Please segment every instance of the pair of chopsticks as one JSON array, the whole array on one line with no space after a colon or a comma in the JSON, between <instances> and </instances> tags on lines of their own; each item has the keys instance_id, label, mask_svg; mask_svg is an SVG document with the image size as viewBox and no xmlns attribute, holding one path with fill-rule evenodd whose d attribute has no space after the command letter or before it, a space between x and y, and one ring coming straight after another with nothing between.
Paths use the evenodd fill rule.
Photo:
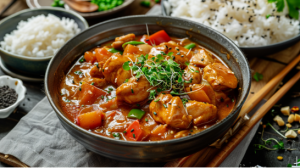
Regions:
<instances>
[{"instance_id":1,"label":"pair of chopsticks","mask_svg":"<svg viewBox=\"0 0 300 168\"><path fill-rule=\"evenodd\" d=\"M14 4L17 0L12 0L0 13L0 17Z\"/></svg>"},{"instance_id":2,"label":"pair of chopsticks","mask_svg":"<svg viewBox=\"0 0 300 168\"><path fill-rule=\"evenodd\" d=\"M228 144L222 148L220 152L205 166L212 167L216 167L220 165L224 160L237 146L252 129L256 124L285 94L300 78L300 71L292 78L281 88L257 111L235 136L232 137ZM276 76L270 81L254 96L248 101L245 104L242 108L239 117L242 117L249 113L275 86L287 75L300 60L300 54L286 67Z\"/></svg>"}]
</instances>

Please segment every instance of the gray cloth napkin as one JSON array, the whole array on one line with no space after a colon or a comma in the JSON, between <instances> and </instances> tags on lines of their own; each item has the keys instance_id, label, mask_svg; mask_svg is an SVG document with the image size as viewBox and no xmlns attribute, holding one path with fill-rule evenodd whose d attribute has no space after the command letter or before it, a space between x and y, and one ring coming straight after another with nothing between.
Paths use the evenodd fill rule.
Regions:
<instances>
[{"instance_id":1,"label":"gray cloth napkin","mask_svg":"<svg viewBox=\"0 0 300 168\"><path fill-rule=\"evenodd\" d=\"M46 97L42 101L37 104L27 115L23 117L12 131L0 141L0 153L12 155L16 157L21 161L32 167L99 167L103 166L108 167L131 167L136 166L140 167L149 166L163 166L165 163L136 163L122 162L106 158L102 156L93 153L84 148L81 144L77 143L65 130L60 123L56 115Z\"/></svg>"}]
</instances>

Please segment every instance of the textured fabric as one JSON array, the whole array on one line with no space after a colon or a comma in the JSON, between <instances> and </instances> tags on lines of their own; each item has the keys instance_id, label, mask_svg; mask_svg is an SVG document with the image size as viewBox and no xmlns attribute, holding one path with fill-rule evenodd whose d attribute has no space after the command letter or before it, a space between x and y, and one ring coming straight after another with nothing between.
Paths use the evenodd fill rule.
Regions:
<instances>
[{"instance_id":1,"label":"textured fabric","mask_svg":"<svg viewBox=\"0 0 300 168\"><path fill-rule=\"evenodd\" d=\"M56 166L63 167L80 167L82 166L87 167L114 166L112 167L123 166L129 167L136 166L163 166L165 163L137 163L121 162L106 158L91 152L86 149L80 144L75 141L65 130L60 123L55 113L45 97L41 102L36 105L26 116L22 118L14 129L5 137L0 142L0 153L13 155L26 164L33 167L52 167Z\"/></svg>"}]
</instances>

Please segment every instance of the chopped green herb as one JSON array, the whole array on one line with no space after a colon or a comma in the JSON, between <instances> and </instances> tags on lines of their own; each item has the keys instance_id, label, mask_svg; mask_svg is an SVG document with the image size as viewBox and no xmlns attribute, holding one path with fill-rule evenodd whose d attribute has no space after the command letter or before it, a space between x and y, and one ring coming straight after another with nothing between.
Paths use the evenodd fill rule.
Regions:
<instances>
[{"instance_id":1,"label":"chopped green herb","mask_svg":"<svg viewBox=\"0 0 300 168\"><path fill-rule=\"evenodd\" d=\"M157 99L155 100L153 101L156 102L157 102L161 99Z\"/></svg>"},{"instance_id":2,"label":"chopped green herb","mask_svg":"<svg viewBox=\"0 0 300 168\"><path fill-rule=\"evenodd\" d=\"M171 56L175 53L171 52L170 52L166 55Z\"/></svg>"},{"instance_id":3,"label":"chopped green herb","mask_svg":"<svg viewBox=\"0 0 300 168\"><path fill-rule=\"evenodd\" d=\"M83 73L80 71L75 71L74 73L77 75L81 75Z\"/></svg>"},{"instance_id":4,"label":"chopped green herb","mask_svg":"<svg viewBox=\"0 0 300 168\"><path fill-rule=\"evenodd\" d=\"M157 113L155 112L152 113L155 115L157 115Z\"/></svg>"},{"instance_id":5,"label":"chopped green herb","mask_svg":"<svg viewBox=\"0 0 300 168\"><path fill-rule=\"evenodd\" d=\"M130 132L133 132L135 130L133 129L132 128Z\"/></svg>"},{"instance_id":6,"label":"chopped green herb","mask_svg":"<svg viewBox=\"0 0 300 168\"><path fill-rule=\"evenodd\" d=\"M84 105L81 105L81 107L84 107Z\"/></svg>"},{"instance_id":7,"label":"chopped green herb","mask_svg":"<svg viewBox=\"0 0 300 168\"><path fill-rule=\"evenodd\" d=\"M148 122L148 119L146 117L145 121Z\"/></svg>"},{"instance_id":8,"label":"chopped green herb","mask_svg":"<svg viewBox=\"0 0 300 168\"><path fill-rule=\"evenodd\" d=\"M127 83L129 80L130 79L126 79L124 83Z\"/></svg>"},{"instance_id":9,"label":"chopped green herb","mask_svg":"<svg viewBox=\"0 0 300 168\"><path fill-rule=\"evenodd\" d=\"M189 100L187 98L183 98L182 101L182 102L185 107L186 104Z\"/></svg>"},{"instance_id":10,"label":"chopped green herb","mask_svg":"<svg viewBox=\"0 0 300 168\"><path fill-rule=\"evenodd\" d=\"M123 133L127 133L127 131L123 131Z\"/></svg>"},{"instance_id":11,"label":"chopped green herb","mask_svg":"<svg viewBox=\"0 0 300 168\"><path fill-rule=\"evenodd\" d=\"M115 90L113 88L109 88L110 92L111 91Z\"/></svg>"},{"instance_id":12,"label":"chopped green herb","mask_svg":"<svg viewBox=\"0 0 300 168\"><path fill-rule=\"evenodd\" d=\"M151 2L148 0L143 0L145 1L141 1L140 5L146 7L150 7L151 6Z\"/></svg>"},{"instance_id":13,"label":"chopped green herb","mask_svg":"<svg viewBox=\"0 0 300 168\"><path fill-rule=\"evenodd\" d=\"M257 72L253 75L253 77L257 82L263 79L263 75Z\"/></svg>"},{"instance_id":14,"label":"chopped green herb","mask_svg":"<svg viewBox=\"0 0 300 168\"><path fill-rule=\"evenodd\" d=\"M129 61L125 62L123 65L123 69L129 71L130 70Z\"/></svg>"},{"instance_id":15,"label":"chopped green herb","mask_svg":"<svg viewBox=\"0 0 300 168\"><path fill-rule=\"evenodd\" d=\"M94 85L94 82L92 82L91 85Z\"/></svg>"},{"instance_id":16,"label":"chopped green herb","mask_svg":"<svg viewBox=\"0 0 300 168\"><path fill-rule=\"evenodd\" d=\"M266 14L266 19L268 19L271 15L269 13L267 16Z\"/></svg>"},{"instance_id":17,"label":"chopped green herb","mask_svg":"<svg viewBox=\"0 0 300 168\"><path fill-rule=\"evenodd\" d=\"M80 86L79 89L80 92L82 90Z\"/></svg>"},{"instance_id":18,"label":"chopped green herb","mask_svg":"<svg viewBox=\"0 0 300 168\"><path fill-rule=\"evenodd\" d=\"M168 108L166 104L164 104L162 105L166 108Z\"/></svg>"},{"instance_id":19,"label":"chopped green herb","mask_svg":"<svg viewBox=\"0 0 300 168\"><path fill-rule=\"evenodd\" d=\"M133 132L133 138L135 138L135 134Z\"/></svg>"},{"instance_id":20,"label":"chopped green herb","mask_svg":"<svg viewBox=\"0 0 300 168\"><path fill-rule=\"evenodd\" d=\"M131 92L134 93L133 89L131 89Z\"/></svg>"}]
</instances>

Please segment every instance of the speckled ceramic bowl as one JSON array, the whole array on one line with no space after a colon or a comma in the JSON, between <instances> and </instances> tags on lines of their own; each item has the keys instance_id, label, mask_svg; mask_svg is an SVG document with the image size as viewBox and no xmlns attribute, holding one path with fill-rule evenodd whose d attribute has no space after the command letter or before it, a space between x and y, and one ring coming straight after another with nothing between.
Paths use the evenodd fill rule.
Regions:
<instances>
[{"instance_id":1,"label":"speckled ceramic bowl","mask_svg":"<svg viewBox=\"0 0 300 168\"><path fill-rule=\"evenodd\" d=\"M233 42L223 35L208 27L190 21L177 18L158 16L130 16L111 20L100 23L79 34L68 42L60 50L51 61L48 67L45 78L45 91L49 101L56 113L62 125L75 139L89 150L101 155L111 158L125 161L138 162L143 162L166 161L191 154L209 145L222 136L231 126L236 119L242 106L248 95L251 83L251 77L248 63L245 57L241 51ZM82 128L69 120L64 114L59 102L62 97L60 95L60 84L62 79L69 71L74 64L82 55L86 51L94 47L111 40L121 35L132 33L139 35L147 34L146 23L151 34L163 29L171 36L180 38L187 37L220 56L224 61L234 72L239 82L239 91L236 104L232 112L226 118L209 128L203 131L193 135L171 140L161 141L141 142L137 142L118 140L98 135ZM230 55L230 59L226 58Z\"/></svg>"},{"instance_id":2,"label":"speckled ceramic bowl","mask_svg":"<svg viewBox=\"0 0 300 168\"><path fill-rule=\"evenodd\" d=\"M64 17L73 19L77 23L79 27L82 31L88 28L88 24L84 18L75 12L71 11L63 10L65 9L48 7L47 8L31 9L27 9L11 15L4 19L0 23L0 41L3 41L5 34L10 33L15 30L18 23L22 20L27 20L28 18L42 14L46 15L50 13L61 18ZM41 58L24 56L12 53L4 50L0 46L0 55L3 63L7 68L12 69L17 72L28 76L32 76L39 77L44 75L49 62L52 57L43 57Z\"/></svg>"},{"instance_id":3,"label":"speckled ceramic bowl","mask_svg":"<svg viewBox=\"0 0 300 168\"><path fill-rule=\"evenodd\" d=\"M9 76L3 75L5 76L0 76L0 87L7 85L11 88L15 90L18 95L17 101L15 103L8 107L3 109L0 109L0 118L5 118L9 116L20 103L21 102L25 99L26 88L23 86L23 82L20 80L16 78L12 78Z\"/></svg>"}]
</instances>

